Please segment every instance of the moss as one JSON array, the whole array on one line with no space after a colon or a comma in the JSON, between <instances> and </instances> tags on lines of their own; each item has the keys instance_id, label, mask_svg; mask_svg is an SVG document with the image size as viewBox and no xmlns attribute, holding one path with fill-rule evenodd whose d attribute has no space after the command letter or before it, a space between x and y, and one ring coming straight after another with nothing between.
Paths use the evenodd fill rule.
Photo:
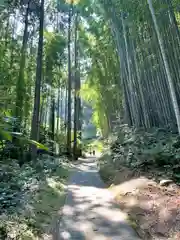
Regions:
<instances>
[{"instance_id":1,"label":"moss","mask_svg":"<svg viewBox=\"0 0 180 240\"><path fill-rule=\"evenodd\" d=\"M137 230L138 226L138 225L134 219L129 215L128 214L127 221L129 224L133 229Z\"/></svg>"}]
</instances>

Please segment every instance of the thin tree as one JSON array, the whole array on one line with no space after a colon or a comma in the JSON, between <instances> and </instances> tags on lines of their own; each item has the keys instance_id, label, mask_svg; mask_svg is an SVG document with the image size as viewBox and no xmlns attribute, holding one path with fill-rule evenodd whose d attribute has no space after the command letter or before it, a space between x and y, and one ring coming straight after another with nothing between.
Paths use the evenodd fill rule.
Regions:
<instances>
[{"instance_id":1,"label":"thin tree","mask_svg":"<svg viewBox=\"0 0 180 240\"><path fill-rule=\"evenodd\" d=\"M23 106L25 93L24 92L26 88L25 87L24 77L25 63L25 55L27 46L28 38L28 18L30 10L30 4L31 0L28 0L25 16L24 23L24 29L23 40L21 50L21 54L20 65L19 74L16 86L16 102L15 111L15 115L18 119L18 125L16 125L16 129L13 130L15 131L20 131L21 126L22 122L23 112Z\"/></svg>"},{"instance_id":2,"label":"thin tree","mask_svg":"<svg viewBox=\"0 0 180 240\"><path fill-rule=\"evenodd\" d=\"M175 89L169 65L165 51L165 48L162 36L161 36L159 27L157 21L154 9L152 4L152 0L147 0L154 25L158 40L161 53L163 61L165 68L166 73L169 86L169 89L172 100L172 103L173 105L176 118L178 129L179 135L180 133L180 112L177 100Z\"/></svg>"},{"instance_id":3,"label":"thin tree","mask_svg":"<svg viewBox=\"0 0 180 240\"><path fill-rule=\"evenodd\" d=\"M75 81L74 88L74 138L73 151L74 159L78 158L77 157L77 136L78 118L78 111L77 107L78 95L77 83L78 79L77 80L78 64L78 56L77 39L78 21L78 13L76 13L75 18L75 27L74 44L74 71L75 69L74 78L74 83Z\"/></svg>"},{"instance_id":4,"label":"thin tree","mask_svg":"<svg viewBox=\"0 0 180 240\"><path fill-rule=\"evenodd\" d=\"M71 21L72 15L72 4L70 4L69 8L68 25L68 102L67 119L67 154L70 155L71 153L71 104L72 102L71 97L72 81L71 76L72 78L71 67L71 45L70 47L71 41Z\"/></svg>"},{"instance_id":5,"label":"thin tree","mask_svg":"<svg viewBox=\"0 0 180 240\"><path fill-rule=\"evenodd\" d=\"M37 141L38 141L39 137L39 121L40 103L40 94L41 84L42 72L43 44L43 36L44 18L44 0L41 0L40 10L39 21L39 35L38 50L37 57L36 76L35 86L34 105L32 118L31 131L31 139ZM37 149L35 145L32 145L31 148L31 155L33 160L35 160L37 155Z\"/></svg>"}]
</instances>

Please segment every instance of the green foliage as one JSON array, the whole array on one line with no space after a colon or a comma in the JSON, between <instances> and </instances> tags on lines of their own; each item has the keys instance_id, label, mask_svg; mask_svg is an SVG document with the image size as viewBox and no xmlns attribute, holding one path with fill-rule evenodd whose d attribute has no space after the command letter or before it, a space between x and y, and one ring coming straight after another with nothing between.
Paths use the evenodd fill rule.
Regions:
<instances>
[{"instance_id":1,"label":"green foliage","mask_svg":"<svg viewBox=\"0 0 180 240\"><path fill-rule=\"evenodd\" d=\"M7 7L8 5L8 1L6 0L0 0L0 7Z\"/></svg>"},{"instance_id":2,"label":"green foliage","mask_svg":"<svg viewBox=\"0 0 180 240\"><path fill-rule=\"evenodd\" d=\"M12 162L8 161L8 165L6 162L6 164L1 162L1 166L0 171L1 169L0 182L0 203L2 207L1 210L1 214L6 211L10 211L17 206L18 207L23 196L23 190L24 186L27 182L27 178L31 176L32 175L34 170L30 167L21 170L18 164L15 160Z\"/></svg>"},{"instance_id":3,"label":"green foliage","mask_svg":"<svg viewBox=\"0 0 180 240\"><path fill-rule=\"evenodd\" d=\"M92 120L96 127L102 134L102 135L107 137L111 129L113 119L112 112L120 110L122 106L121 90L119 82L120 74L119 64L117 55L109 27L105 21L100 18L93 21L89 21L89 29L81 29L80 34L82 39L80 42L83 47L86 54L89 59L91 59L90 66L85 83L81 86L81 97L91 105L93 109L93 113Z\"/></svg>"},{"instance_id":4,"label":"green foliage","mask_svg":"<svg viewBox=\"0 0 180 240\"><path fill-rule=\"evenodd\" d=\"M137 169L145 172L149 172L154 171L160 174L164 174L178 181L178 173L180 169L179 159L180 155L180 151L179 136L168 131L164 129L155 128L148 132L147 132L142 129L131 129L127 127L122 127L117 136L117 140L112 143L111 149L112 161L114 165L117 169L123 165L129 167L133 169Z\"/></svg>"},{"instance_id":5,"label":"green foliage","mask_svg":"<svg viewBox=\"0 0 180 240\"><path fill-rule=\"evenodd\" d=\"M14 206L23 199L23 188L32 176L33 180L40 177L31 165L27 166L29 146L34 145L43 152L52 153L59 145L60 153L64 153L66 146L66 134L62 118L56 130L55 121L56 115L60 116L59 111L63 96L62 92L69 90L73 92L74 89L67 89L67 81L68 77L67 44L71 49L71 68L68 73L72 76L72 85L74 85L75 75L74 44L75 16L78 12L78 39L77 43L79 72L83 83L80 92L81 99L93 108L92 121L103 137L107 138L111 135L117 137L116 141L112 140L111 155L99 161L104 162L104 173L110 178L113 170L111 164L118 170L122 165L148 172L154 168L166 172L169 166L168 174L179 180L180 142L178 136L166 129L176 132L177 129L166 71L166 64L164 64L147 2L128 0L124 1L114 0L108 1L102 0L96 1L84 0L71 2L62 0L48 2L45 7L46 20L44 25L43 58L42 70L36 62L37 54L37 43L39 27L39 13L43 13L36 1L32 1L28 10L28 1L0 1L1 10L0 15L0 104L1 109L0 118L0 153L3 160L0 164L2 175L2 181L0 185L0 202L6 210ZM168 63L176 91L177 99L179 99L179 73L179 23L178 0L162 2L153 0L153 5L165 46ZM40 124L40 131L35 132L39 141L30 138L31 124L33 112L34 95L38 95L35 86L36 81L41 79L38 75L42 77L42 83L36 85L41 94L40 99L34 109L40 109L36 116L41 122L32 125L38 129ZM86 149L90 146L101 152L104 151L105 142L99 141L85 143L78 138L77 142L78 148ZM36 167L43 171L43 178L47 170L45 164L38 159ZM67 38L68 19L71 20L70 33L71 43ZM24 39L22 30L27 26L28 37ZM57 166L49 163L48 167L53 172ZM51 199L49 188L47 188L47 202ZM14 109L21 113L14 119ZM17 159L25 164L20 168L17 163ZM34 226L37 222L33 220L27 223ZM19 21L23 22L23 27L19 29L18 25ZM47 209L53 209L54 200ZM69 13L73 15L71 19L67 18ZM26 13L28 22L23 20ZM61 93L58 97L56 96L59 89ZM17 85L20 78L22 84ZM158 129L165 126L166 130ZM67 105L67 99L62 103ZM13 124L6 119L12 119ZM73 146L73 131L71 136ZM41 213L40 220L44 217ZM121 122L127 124L122 126ZM9 167L5 164L7 160Z\"/></svg>"},{"instance_id":6,"label":"green foliage","mask_svg":"<svg viewBox=\"0 0 180 240\"><path fill-rule=\"evenodd\" d=\"M40 167L37 171L32 165L26 164L20 168L17 161L2 163L1 161L0 176L0 205L2 206L0 211L0 238L5 239L13 233L14 237L18 239L29 239L27 238L23 238L26 234L31 236L31 239L35 239L41 235L41 233L45 231L45 228L49 228L53 218L55 218L60 207L63 205L65 197L65 190L64 185L69 173L69 166L63 163L64 159L59 160L52 158L43 157L43 160L39 160Z\"/></svg>"},{"instance_id":7,"label":"green foliage","mask_svg":"<svg viewBox=\"0 0 180 240\"><path fill-rule=\"evenodd\" d=\"M66 41L64 37L58 33L53 33L45 32L45 39L46 43L45 46L46 60L45 58L46 66L46 76L48 81L46 82L52 85L52 72L54 68L61 66L65 58L64 51L66 45ZM50 79L50 83L49 81Z\"/></svg>"},{"instance_id":8,"label":"green foliage","mask_svg":"<svg viewBox=\"0 0 180 240\"><path fill-rule=\"evenodd\" d=\"M110 152L104 152L102 156L98 159L99 171L100 174L102 179L108 184L113 178L114 176L114 171L115 171L113 166L111 162L112 158Z\"/></svg>"},{"instance_id":9,"label":"green foliage","mask_svg":"<svg viewBox=\"0 0 180 240\"><path fill-rule=\"evenodd\" d=\"M102 153L106 148L107 147L105 143L101 140L97 140L99 139L95 140L92 140L89 144L85 144L87 145L87 148L92 149L99 153Z\"/></svg>"}]
</instances>

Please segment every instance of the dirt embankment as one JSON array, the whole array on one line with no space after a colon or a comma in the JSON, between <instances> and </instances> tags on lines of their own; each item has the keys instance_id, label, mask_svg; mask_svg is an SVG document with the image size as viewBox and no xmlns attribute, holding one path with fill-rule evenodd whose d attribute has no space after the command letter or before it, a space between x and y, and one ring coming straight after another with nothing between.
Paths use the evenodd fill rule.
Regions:
<instances>
[{"instance_id":1,"label":"dirt embankment","mask_svg":"<svg viewBox=\"0 0 180 240\"><path fill-rule=\"evenodd\" d=\"M153 240L151 239L159 240L161 239L178 240L180 239L180 187L172 182L166 181L157 182L147 177L143 176L143 174L139 172L135 172L123 166L120 170L114 172L114 177L110 179L111 184L110 189L114 194L116 201L119 205L121 209L125 211L129 215L129 219L131 223L136 229L140 236L144 240Z\"/></svg>"}]
</instances>

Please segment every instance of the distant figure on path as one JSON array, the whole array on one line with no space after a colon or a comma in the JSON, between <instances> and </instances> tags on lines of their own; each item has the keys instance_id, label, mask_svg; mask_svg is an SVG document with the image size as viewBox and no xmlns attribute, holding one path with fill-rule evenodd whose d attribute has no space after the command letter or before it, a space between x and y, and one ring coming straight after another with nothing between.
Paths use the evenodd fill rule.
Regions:
<instances>
[{"instance_id":1,"label":"distant figure on path","mask_svg":"<svg viewBox=\"0 0 180 240\"><path fill-rule=\"evenodd\" d=\"M93 150L93 155L95 155L95 150Z\"/></svg>"}]
</instances>

